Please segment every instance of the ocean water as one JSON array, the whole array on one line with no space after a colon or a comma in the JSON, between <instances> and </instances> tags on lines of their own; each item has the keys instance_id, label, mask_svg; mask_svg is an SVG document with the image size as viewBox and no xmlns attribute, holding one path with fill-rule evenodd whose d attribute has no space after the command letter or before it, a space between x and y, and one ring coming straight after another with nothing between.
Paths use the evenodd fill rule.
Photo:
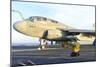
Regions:
<instances>
[{"instance_id":1,"label":"ocean water","mask_svg":"<svg viewBox=\"0 0 100 67\"><path fill-rule=\"evenodd\" d=\"M12 43L11 45L11 49L29 49L38 48L39 47L39 43ZM92 43L94 42L91 41L86 41L88 42L84 41L86 42L82 41L79 43L82 45L94 45ZM60 47L62 46L58 44L53 44L52 46L49 42L48 46L51 48L55 48Z\"/></svg>"},{"instance_id":2,"label":"ocean water","mask_svg":"<svg viewBox=\"0 0 100 67\"><path fill-rule=\"evenodd\" d=\"M39 46L39 43L12 43L11 46L35 46L33 47L38 46ZM80 44L83 45L93 44L93 41L80 41ZM48 45L51 45L51 43L48 43ZM53 45L58 45L54 43Z\"/></svg>"},{"instance_id":3,"label":"ocean water","mask_svg":"<svg viewBox=\"0 0 100 67\"><path fill-rule=\"evenodd\" d=\"M38 48L39 47L39 43L12 43L11 48L12 49L27 49ZM61 45L57 45L53 44L55 45L48 44L49 49L50 48L54 48L61 47Z\"/></svg>"}]
</instances>

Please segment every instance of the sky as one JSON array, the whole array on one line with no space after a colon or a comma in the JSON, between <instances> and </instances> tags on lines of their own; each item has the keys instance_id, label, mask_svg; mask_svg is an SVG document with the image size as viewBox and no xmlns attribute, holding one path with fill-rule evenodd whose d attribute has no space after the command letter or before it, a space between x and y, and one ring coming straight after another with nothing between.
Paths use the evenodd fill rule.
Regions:
<instances>
[{"instance_id":1,"label":"sky","mask_svg":"<svg viewBox=\"0 0 100 67\"><path fill-rule=\"evenodd\" d=\"M26 19L31 16L42 16L50 18L61 22L66 25L68 25L75 28L82 29L93 29L93 25L95 22L95 7L91 6L83 6L73 5L69 5L53 4L43 3L27 2L19 2L13 1L12 4L12 10L16 10L20 11L25 19ZM33 43L38 42L38 38L30 37L22 34L14 30L12 26L12 41L14 43ZM12 25L17 21L19 21L23 20L17 12L12 12Z\"/></svg>"}]
</instances>

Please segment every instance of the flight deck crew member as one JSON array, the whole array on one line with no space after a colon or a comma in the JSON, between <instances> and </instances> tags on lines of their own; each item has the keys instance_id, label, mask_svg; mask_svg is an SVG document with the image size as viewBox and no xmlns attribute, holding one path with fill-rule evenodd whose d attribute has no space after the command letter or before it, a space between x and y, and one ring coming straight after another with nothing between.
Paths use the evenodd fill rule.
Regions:
<instances>
[{"instance_id":1,"label":"flight deck crew member","mask_svg":"<svg viewBox=\"0 0 100 67\"><path fill-rule=\"evenodd\" d=\"M77 41L76 43L75 41L72 47L72 52L71 56L73 57L74 56L79 56L80 48L80 43Z\"/></svg>"}]
</instances>

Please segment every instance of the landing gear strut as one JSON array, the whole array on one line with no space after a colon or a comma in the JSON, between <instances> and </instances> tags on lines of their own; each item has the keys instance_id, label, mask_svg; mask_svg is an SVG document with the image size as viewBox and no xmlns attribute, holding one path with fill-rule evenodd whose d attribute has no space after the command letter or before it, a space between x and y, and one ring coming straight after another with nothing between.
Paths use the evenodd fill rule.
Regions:
<instances>
[{"instance_id":1,"label":"landing gear strut","mask_svg":"<svg viewBox=\"0 0 100 67\"><path fill-rule=\"evenodd\" d=\"M41 50L45 50L47 45L47 40L43 39L38 40L40 41L40 44L38 49Z\"/></svg>"}]
</instances>

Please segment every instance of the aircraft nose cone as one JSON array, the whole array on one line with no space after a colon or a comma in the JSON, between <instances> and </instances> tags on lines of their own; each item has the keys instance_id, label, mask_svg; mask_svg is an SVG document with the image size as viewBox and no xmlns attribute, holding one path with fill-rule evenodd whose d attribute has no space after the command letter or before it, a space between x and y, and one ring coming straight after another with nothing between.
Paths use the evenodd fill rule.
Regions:
<instances>
[{"instance_id":1,"label":"aircraft nose cone","mask_svg":"<svg viewBox=\"0 0 100 67\"><path fill-rule=\"evenodd\" d=\"M24 22L18 21L20 22L17 22L13 24L13 28L17 31L23 33L27 28L26 27L26 23Z\"/></svg>"}]
</instances>

